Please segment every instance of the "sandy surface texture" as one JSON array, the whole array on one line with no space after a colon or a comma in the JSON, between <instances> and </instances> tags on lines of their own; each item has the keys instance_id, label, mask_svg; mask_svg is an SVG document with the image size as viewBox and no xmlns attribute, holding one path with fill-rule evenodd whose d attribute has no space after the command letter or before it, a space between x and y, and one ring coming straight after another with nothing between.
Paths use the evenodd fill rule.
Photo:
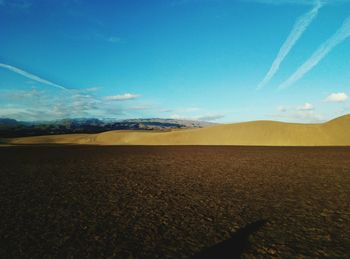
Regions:
<instances>
[{"instance_id":1,"label":"sandy surface texture","mask_svg":"<svg viewBox=\"0 0 350 259\"><path fill-rule=\"evenodd\" d=\"M81 258L113 257L118 258L197 258L225 258L224 255L254 258L348 258L350 249L350 148L225 147L209 146L198 147L184 146L173 147L61 146L18 146L0 148L0 202L1 206L0 223L0 258L36 258L49 257L62 258L70 256Z\"/></svg>"},{"instance_id":2,"label":"sandy surface texture","mask_svg":"<svg viewBox=\"0 0 350 259\"><path fill-rule=\"evenodd\" d=\"M113 131L96 134L78 134L49 136L29 137L7 140L8 143L17 144L81 144L108 145L242 145L265 146L350 146L350 114L322 124L297 124L268 121L259 121L233 124L217 125L204 128L166 131Z\"/></svg>"}]
</instances>

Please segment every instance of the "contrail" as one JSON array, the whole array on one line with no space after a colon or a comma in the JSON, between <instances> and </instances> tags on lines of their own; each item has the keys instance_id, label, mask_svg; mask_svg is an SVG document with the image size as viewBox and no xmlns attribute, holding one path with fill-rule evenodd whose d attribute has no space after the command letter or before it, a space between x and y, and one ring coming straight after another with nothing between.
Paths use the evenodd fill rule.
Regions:
<instances>
[{"instance_id":1,"label":"contrail","mask_svg":"<svg viewBox=\"0 0 350 259\"><path fill-rule=\"evenodd\" d=\"M49 81L39 77L35 75L20 69L10 65L6 64L0 63L0 67L4 68L10 71L18 74L35 81L54 87L58 88L62 90L68 91L69 89L65 87Z\"/></svg>"},{"instance_id":2,"label":"contrail","mask_svg":"<svg viewBox=\"0 0 350 259\"><path fill-rule=\"evenodd\" d=\"M321 1L317 1L312 9L301 17L299 17L294 25L292 30L280 49L270 69L263 80L259 84L256 89L258 90L264 87L273 77L279 69L280 65L289 53L293 47L311 23L316 17L320 9L324 5Z\"/></svg>"},{"instance_id":3,"label":"contrail","mask_svg":"<svg viewBox=\"0 0 350 259\"><path fill-rule=\"evenodd\" d=\"M296 72L278 87L281 89L287 88L300 79L309 71L317 65L332 49L345 40L350 36L350 16L344 22L341 27L337 30L335 34L319 47L309 59L302 65L298 68Z\"/></svg>"}]
</instances>

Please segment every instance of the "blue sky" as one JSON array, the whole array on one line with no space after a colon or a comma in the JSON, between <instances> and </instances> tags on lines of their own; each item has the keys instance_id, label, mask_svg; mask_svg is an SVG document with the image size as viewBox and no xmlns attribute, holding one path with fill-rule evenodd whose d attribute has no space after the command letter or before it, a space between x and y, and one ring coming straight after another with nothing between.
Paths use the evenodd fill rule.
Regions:
<instances>
[{"instance_id":1,"label":"blue sky","mask_svg":"<svg viewBox=\"0 0 350 259\"><path fill-rule=\"evenodd\" d=\"M311 0L122 0L111 1L83 0L0 0L0 117L7 117L23 120L51 120L65 118L90 117L123 119L130 118L180 118L230 122L266 119L299 122L317 122L350 113L350 1L344 0L315 1Z\"/></svg>"}]
</instances>

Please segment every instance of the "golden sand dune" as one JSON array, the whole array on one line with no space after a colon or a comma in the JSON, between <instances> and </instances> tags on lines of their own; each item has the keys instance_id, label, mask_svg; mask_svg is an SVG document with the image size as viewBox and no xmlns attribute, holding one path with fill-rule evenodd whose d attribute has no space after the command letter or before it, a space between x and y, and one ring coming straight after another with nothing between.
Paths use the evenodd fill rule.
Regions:
<instances>
[{"instance_id":1,"label":"golden sand dune","mask_svg":"<svg viewBox=\"0 0 350 259\"><path fill-rule=\"evenodd\" d=\"M300 124L269 121L259 121L220 125L203 128L168 131L111 131L98 134L78 134L45 136L18 138L9 140L8 143L15 144L86 144L109 145L246 145L269 146L350 146L350 114L322 124Z\"/></svg>"}]
</instances>

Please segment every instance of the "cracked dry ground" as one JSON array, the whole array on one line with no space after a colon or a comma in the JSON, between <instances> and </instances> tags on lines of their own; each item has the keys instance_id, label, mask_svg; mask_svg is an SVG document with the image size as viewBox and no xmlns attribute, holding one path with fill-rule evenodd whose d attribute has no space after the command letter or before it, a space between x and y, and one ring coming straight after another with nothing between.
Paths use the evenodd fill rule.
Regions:
<instances>
[{"instance_id":1,"label":"cracked dry ground","mask_svg":"<svg viewBox=\"0 0 350 259\"><path fill-rule=\"evenodd\" d=\"M188 258L204 249L229 239L232 233L252 222L263 219L269 220L259 231L249 237L250 245L241 258L350 258L350 148L236 147L148 147L136 146L132 147L66 146L20 146L0 148L0 254L0 258L79 257L151 258Z\"/></svg>"}]
</instances>

